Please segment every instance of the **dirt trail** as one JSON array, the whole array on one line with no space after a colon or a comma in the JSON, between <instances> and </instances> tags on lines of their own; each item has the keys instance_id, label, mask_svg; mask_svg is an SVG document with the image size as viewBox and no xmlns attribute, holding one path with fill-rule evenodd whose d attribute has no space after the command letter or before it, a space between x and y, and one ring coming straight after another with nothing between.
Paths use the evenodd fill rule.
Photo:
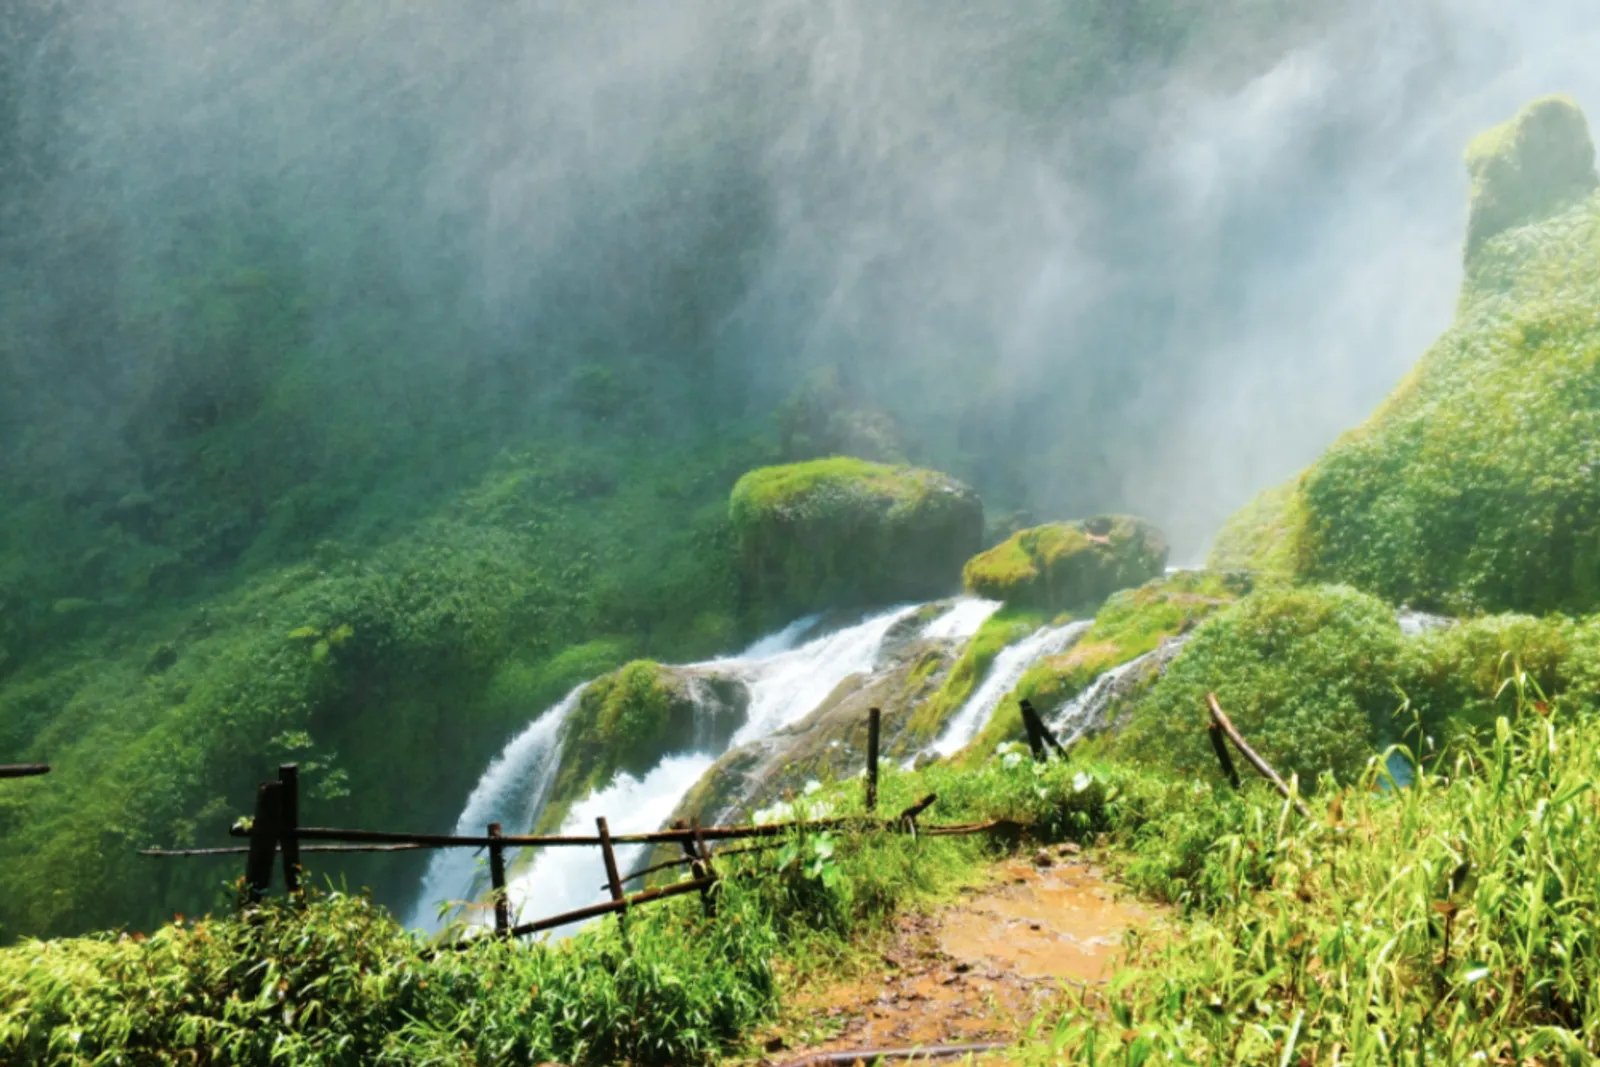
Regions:
<instances>
[{"instance_id":1,"label":"dirt trail","mask_svg":"<svg viewBox=\"0 0 1600 1067\"><path fill-rule=\"evenodd\" d=\"M811 1053L875 1047L902 1047L1012 1039L1020 1034L1035 1014L1061 995L1062 983L1093 983L1108 979L1119 957L1126 929L1150 926L1158 915L1130 899L1072 845L998 865L994 879L933 916L903 916L892 948L884 954L880 975L829 989L798 1004L794 1017L812 1020L805 1033L796 1027L766 1035L767 1055L776 1062Z\"/></svg>"}]
</instances>

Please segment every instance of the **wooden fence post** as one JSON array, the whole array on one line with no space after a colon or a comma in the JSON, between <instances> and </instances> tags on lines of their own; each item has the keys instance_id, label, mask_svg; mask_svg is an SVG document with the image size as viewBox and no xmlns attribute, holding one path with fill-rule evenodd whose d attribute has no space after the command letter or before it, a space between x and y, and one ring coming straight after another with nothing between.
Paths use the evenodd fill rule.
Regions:
<instances>
[{"instance_id":1,"label":"wooden fence post","mask_svg":"<svg viewBox=\"0 0 1600 1067\"><path fill-rule=\"evenodd\" d=\"M1212 721L1207 728L1211 744L1224 774L1237 792L1241 787L1241 780L1229 754L1223 732L1219 723Z\"/></svg>"},{"instance_id":2,"label":"wooden fence post","mask_svg":"<svg viewBox=\"0 0 1600 1067\"><path fill-rule=\"evenodd\" d=\"M282 850L284 877L286 892L292 894L299 892L301 871L299 843L297 834L298 820L298 773L297 764L281 764L278 770L278 778L280 785L280 821L279 835Z\"/></svg>"},{"instance_id":3,"label":"wooden fence post","mask_svg":"<svg viewBox=\"0 0 1600 1067\"><path fill-rule=\"evenodd\" d=\"M251 903L259 902L264 892L269 889L280 836L281 796L282 784L276 780L259 784L250 838L250 850L247 857L246 874L247 899Z\"/></svg>"},{"instance_id":4,"label":"wooden fence post","mask_svg":"<svg viewBox=\"0 0 1600 1067\"><path fill-rule=\"evenodd\" d=\"M717 879L717 875L713 865L711 849L701 833L699 822L697 817L692 823L695 846L698 852L699 862L691 866L691 873L696 879L703 878ZM707 886L701 890L703 912L707 918L714 917L716 913L716 900L712 886Z\"/></svg>"},{"instance_id":5,"label":"wooden fence post","mask_svg":"<svg viewBox=\"0 0 1600 1067\"><path fill-rule=\"evenodd\" d=\"M489 847L489 865L493 898L496 933L504 936L511 928L509 901L507 893L506 873L503 846L492 841ZM502 825L498 822L488 824L488 837L497 838L502 837Z\"/></svg>"},{"instance_id":6,"label":"wooden fence post","mask_svg":"<svg viewBox=\"0 0 1600 1067\"><path fill-rule=\"evenodd\" d=\"M625 897L622 887L619 871L606 818L598 816L596 823L604 859L610 893L614 902L623 902ZM626 945L627 931L626 909L618 913L619 925Z\"/></svg>"},{"instance_id":7,"label":"wooden fence post","mask_svg":"<svg viewBox=\"0 0 1600 1067\"><path fill-rule=\"evenodd\" d=\"M877 804L881 710L877 707L871 707L869 711L867 771L865 805L869 813L875 811Z\"/></svg>"},{"instance_id":8,"label":"wooden fence post","mask_svg":"<svg viewBox=\"0 0 1600 1067\"><path fill-rule=\"evenodd\" d=\"M1024 699L1019 702L1019 707L1035 761L1042 762L1046 760L1052 748L1064 757L1067 752L1045 724L1029 700Z\"/></svg>"},{"instance_id":9,"label":"wooden fence post","mask_svg":"<svg viewBox=\"0 0 1600 1067\"><path fill-rule=\"evenodd\" d=\"M1258 754L1245 741L1221 707L1214 693L1207 693L1207 701L1213 722L1228 738L1254 768L1271 782L1280 795L1289 800L1300 814L1307 819L1311 818L1310 810L1294 793L1278 773Z\"/></svg>"}]
</instances>

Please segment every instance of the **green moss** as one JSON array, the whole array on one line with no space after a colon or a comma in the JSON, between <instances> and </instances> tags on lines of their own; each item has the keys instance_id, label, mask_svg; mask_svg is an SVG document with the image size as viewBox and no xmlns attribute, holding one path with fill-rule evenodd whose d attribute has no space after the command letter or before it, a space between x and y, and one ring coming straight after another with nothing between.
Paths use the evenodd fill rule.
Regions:
<instances>
[{"instance_id":1,"label":"green moss","mask_svg":"<svg viewBox=\"0 0 1600 1067\"><path fill-rule=\"evenodd\" d=\"M1018 702L1027 698L1046 718L1073 699L1102 673L1156 649L1163 641L1183 633L1250 590L1250 579L1244 575L1186 570L1113 595L1096 615L1092 626L1070 650L1041 660L1025 673L1014 690L1002 702L977 738L956 757L959 764L969 766L988 758L1000 744L1021 738L1024 733Z\"/></svg>"},{"instance_id":2,"label":"green moss","mask_svg":"<svg viewBox=\"0 0 1600 1067\"><path fill-rule=\"evenodd\" d=\"M1026 609L1006 607L991 615L967 644L936 693L916 706L912 713L905 735L908 748L914 750L933 740L949 719L966 701L987 673L995 658L1004 648L1028 636L1048 620L1044 614Z\"/></svg>"},{"instance_id":3,"label":"green moss","mask_svg":"<svg viewBox=\"0 0 1600 1067\"><path fill-rule=\"evenodd\" d=\"M1208 568L1220 571L1252 571L1264 576L1290 576L1296 571L1300 534L1306 518L1303 502L1298 494L1299 478L1259 494L1232 516L1217 534L1208 558Z\"/></svg>"},{"instance_id":4,"label":"green moss","mask_svg":"<svg viewBox=\"0 0 1600 1067\"><path fill-rule=\"evenodd\" d=\"M1467 243L1468 263L1488 240L1510 228L1546 218L1588 196L1596 189L1595 149L1583 111L1569 96L1549 96L1527 105L1515 118L1476 137L1467 148L1466 161L1473 185Z\"/></svg>"},{"instance_id":5,"label":"green moss","mask_svg":"<svg viewBox=\"0 0 1600 1067\"><path fill-rule=\"evenodd\" d=\"M1018 532L999 545L970 559L963 570L964 585L973 594L1049 611L1093 605L1117 590L1138 585L1163 572L1169 550L1164 537L1150 523L1128 516L1103 516L1074 522L1054 523Z\"/></svg>"},{"instance_id":6,"label":"green moss","mask_svg":"<svg viewBox=\"0 0 1600 1067\"><path fill-rule=\"evenodd\" d=\"M944 474L907 467L894 467L843 457L752 470L738 481L729 500L729 515L735 533L744 598L749 615L763 624L820 608L932 598L955 587L961 562L979 545L982 533L982 504L970 489Z\"/></svg>"},{"instance_id":7,"label":"green moss","mask_svg":"<svg viewBox=\"0 0 1600 1067\"><path fill-rule=\"evenodd\" d=\"M1217 775L1216 762L1207 738L1206 695L1212 691L1245 737L1282 775L1297 774L1307 791L1325 771L1347 782L1362 768L1401 701L1395 686L1401 660L1402 638L1392 613L1382 602L1343 586L1258 590L1206 622L1149 692L1134 707L1130 724L1112 743L1112 751L1135 761L1164 766L1186 774Z\"/></svg>"},{"instance_id":8,"label":"green moss","mask_svg":"<svg viewBox=\"0 0 1600 1067\"><path fill-rule=\"evenodd\" d=\"M1586 613L1600 608L1600 446L1600 317L1600 198L1590 196L1553 215L1488 237L1476 252L1456 321L1366 425L1344 436L1288 490L1272 493L1236 518L1219 542L1219 558L1280 570L1286 560L1298 579L1348 583L1394 602L1465 615L1481 610ZM1516 141L1566 107L1544 103L1496 137ZM1475 159L1501 158L1488 142L1475 150Z\"/></svg>"}]
</instances>

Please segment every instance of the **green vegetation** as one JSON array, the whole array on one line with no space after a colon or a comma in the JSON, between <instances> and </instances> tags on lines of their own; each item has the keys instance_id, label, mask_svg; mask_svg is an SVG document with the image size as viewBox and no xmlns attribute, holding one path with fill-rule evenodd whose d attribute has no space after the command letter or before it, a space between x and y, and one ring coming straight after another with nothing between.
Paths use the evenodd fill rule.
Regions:
<instances>
[{"instance_id":1,"label":"green vegetation","mask_svg":"<svg viewBox=\"0 0 1600 1067\"><path fill-rule=\"evenodd\" d=\"M1206 694L1212 691L1243 734L1283 775L1297 774L1308 790L1325 771L1349 783L1365 764L1376 743L1380 727L1389 722L1400 701L1395 686L1403 640L1393 614L1381 601L1342 586L1260 590L1221 612L1201 628L1146 696L1135 704L1129 726L1110 741L1114 753L1190 775L1218 774L1206 736Z\"/></svg>"},{"instance_id":2,"label":"green vegetation","mask_svg":"<svg viewBox=\"0 0 1600 1067\"><path fill-rule=\"evenodd\" d=\"M954 713L963 706L987 673L996 656L1006 647L1026 637L1046 622L1046 617L1036 612L1003 606L987 619L968 643L936 692L915 707L908 726L907 741L918 747L933 740Z\"/></svg>"},{"instance_id":3,"label":"green vegetation","mask_svg":"<svg viewBox=\"0 0 1600 1067\"><path fill-rule=\"evenodd\" d=\"M129 921L147 927L176 910L195 913L211 905L231 866L197 863L154 869L136 848L212 844L251 803L253 785L283 759L297 760L319 809L330 824L446 829L491 752L569 688L641 652L684 659L724 649L736 640L731 542L720 499L738 473L720 448L633 459L569 445L542 453L508 454L469 489L398 534L367 544L358 523L343 540L323 539L305 563L260 569L236 586L121 617L74 619L79 641L15 669L0 690L0 743L9 758L48 760L55 773L0 795L0 933L64 933ZM417 863L356 860L341 870L362 883L409 892L419 874Z\"/></svg>"},{"instance_id":4,"label":"green vegetation","mask_svg":"<svg viewBox=\"0 0 1600 1067\"><path fill-rule=\"evenodd\" d=\"M1185 632L1250 589L1250 580L1242 575L1227 575L1204 571L1183 571L1113 595L1096 614L1091 628L1066 652L1044 658L1025 673L1014 690L1006 696L980 734L957 758L968 764L989 757L1001 743L1020 739L1024 733L1018 701L1027 698L1046 719L1105 672L1154 650L1164 641Z\"/></svg>"},{"instance_id":5,"label":"green vegetation","mask_svg":"<svg viewBox=\"0 0 1600 1067\"><path fill-rule=\"evenodd\" d=\"M945 594L955 586L961 564L980 544L983 529L982 504L971 489L944 474L907 467L890 467L842 456L751 471L739 480L730 498L729 515L736 535L743 600L754 618L774 622L820 608L924 599Z\"/></svg>"},{"instance_id":6,"label":"green vegetation","mask_svg":"<svg viewBox=\"0 0 1600 1067\"><path fill-rule=\"evenodd\" d=\"M1128 516L1102 516L1079 521L1050 524L1020 531L1001 544L968 560L962 573L965 586L971 593L1017 605L1052 611L1092 606L1117 590L1136 586L1162 573L1169 549L1163 536L1150 523Z\"/></svg>"},{"instance_id":7,"label":"green vegetation","mask_svg":"<svg viewBox=\"0 0 1600 1067\"><path fill-rule=\"evenodd\" d=\"M1600 547L1592 534L1600 520L1600 483L1592 475L1600 456L1600 396L1593 387L1600 348L1594 310L1600 301L1600 198L1573 198L1594 185L1592 145L1570 103L1543 101L1474 148L1475 216L1485 235L1473 250L1457 321L1366 425L1342 438L1291 487L1270 492L1235 518L1218 542L1215 563L1290 572L1303 579L1347 583L1395 602L1465 614L1479 610L1584 613L1600 608Z\"/></svg>"},{"instance_id":8,"label":"green vegetation","mask_svg":"<svg viewBox=\"0 0 1600 1067\"><path fill-rule=\"evenodd\" d=\"M1600 908L1593 872L1600 863L1600 826L1594 818L1594 785L1600 774L1600 728L1589 711L1557 722L1535 711L1536 691L1513 671L1507 709L1483 743L1462 743L1435 775L1419 765L1409 789L1381 789L1389 780L1377 761L1350 788L1326 791L1306 821L1257 788L1241 799L1197 783L1183 809L1174 808L1134 831L1124 873L1131 884L1179 906L1188 920L1178 937L1144 940L1107 992L1087 991L1024 1051L1024 1061L1231 1063L1589 1063L1600 1049L1596 929Z\"/></svg>"}]
</instances>

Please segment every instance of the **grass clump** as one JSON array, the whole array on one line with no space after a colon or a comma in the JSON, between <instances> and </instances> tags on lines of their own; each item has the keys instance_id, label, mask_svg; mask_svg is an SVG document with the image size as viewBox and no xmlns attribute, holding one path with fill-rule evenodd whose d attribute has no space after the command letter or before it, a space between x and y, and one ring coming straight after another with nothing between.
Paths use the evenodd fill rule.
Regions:
<instances>
[{"instance_id":1,"label":"grass clump","mask_svg":"<svg viewBox=\"0 0 1600 1067\"><path fill-rule=\"evenodd\" d=\"M1169 552L1164 536L1151 524L1131 516L1102 516L1075 522L1054 523L1023 530L965 563L963 581L969 593L1050 612L1098 603L1117 590L1138 585L1162 573Z\"/></svg>"},{"instance_id":2,"label":"grass clump","mask_svg":"<svg viewBox=\"0 0 1600 1067\"><path fill-rule=\"evenodd\" d=\"M754 618L773 622L823 608L923 599L941 596L954 588L961 564L980 545L983 527L982 503L971 489L945 474L903 466L887 466L845 456L751 470L736 483L729 501L729 515L737 541L738 565L745 607Z\"/></svg>"}]
</instances>

